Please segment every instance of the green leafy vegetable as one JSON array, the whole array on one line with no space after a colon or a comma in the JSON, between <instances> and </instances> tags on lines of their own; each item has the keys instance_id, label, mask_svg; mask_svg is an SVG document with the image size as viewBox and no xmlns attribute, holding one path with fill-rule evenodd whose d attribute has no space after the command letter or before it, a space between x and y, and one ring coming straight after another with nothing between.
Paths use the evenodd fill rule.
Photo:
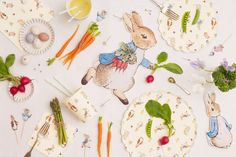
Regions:
<instances>
[{"instance_id":1,"label":"green leafy vegetable","mask_svg":"<svg viewBox=\"0 0 236 157\"><path fill-rule=\"evenodd\" d=\"M199 21L200 15L200 9L198 9L200 8L196 9L195 15L193 21L192 20L192 25L194 25Z\"/></svg>"},{"instance_id":2,"label":"green leafy vegetable","mask_svg":"<svg viewBox=\"0 0 236 157\"><path fill-rule=\"evenodd\" d=\"M151 132L153 120L149 120L147 124L146 125L146 134L148 138L151 138Z\"/></svg>"},{"instance_id":3,"label":"green leafy vegetable","mask_svg":"<svg viewBox=\"0 0 236 157\"><path fill-rule=\"evenodd\" d=\"M228 71L225 67L221 65L222 66L217 67L215 71L212 74L213 79L214 83L219 89L220 90L223 92L228 92L228 91L233 89L236 88L236 70L233 71ZM236 64L233 64L232 67L234 67L236 69Z\"/></svg>"},{"instance_id":4,"label":"green leafy vegetable","mask_svg":"<svg viewBox=\"0 0 236 157\"><path fill-rule=\"evenodd\" d=\"M186 12L185 12L182 18L182 24L181 22L182 30L185 34L186 32L187 34L187 23L189 18L190 12L188 11Z\"/></svg>"},{"instance_id":5,"label":"green leafy vegetable","mask_svg":"<svg viewBox=\"0 0 236 157\"><path fill-rule=\"evenodd\" d=\"M166 125L168 129L169 135L170 137L172 134L173 130L173 126L171 121L171 117L172 113L170 108L168 104L161 105L158 101L153 100L149 100L145 106L145 108L147 112L151 117L160 118L164 120L164 125Z\"/></svg>"},{"instance_id":6,"label":"green leafy vegetable","mask_svg":"<svg viewBox=\"0 0 236 157\"><path fill-rule=\"evenodd\" d=\"M152 70L152 74L155 73L156 70L160 68L163 68L169 71L170 72L177 74L182 74L183 72L182 68L178 65L179 64L174 63L160 64L166 62L168 58L168 54L165 52L161 52L157 57L157 63L155 63L153 68Z\"/></svg>"},{"instance_id":7,"label":"green leafy vegetable","mask_svg":"<svg viewBox=\"0 0 236 157\"><path fill-rule=\"evenodd\" d=\"M169 63L167 64L162 66L162 67L171 72L177 74L182 74L183 72L182 68L178 65L175 63Z\"/></svg>"},{"instance_id":8,"label":"green leafy vegetable","mask_svg":"<svg viewBox=\"0 0 236 157\"><path fill-rule=\"evenodd\" d=\"M10 69L9 68L13 65L15 60L15 55L13 54L9 54L11 55L8 55L5 62L4 61L2 57L0 55L0 81L4 81L7 80L13 83L13 85L18 85L20 84L20 80L19 77L14 76L10 73Z\"/></svg>"},{"instance_id":9,"label":"green leafy vegetable","mask_svg":"<svg viewBox=\"0 0 236 157\"><path fill-rule=\"evenodd\" d=\"M162 52L158 55L157 60L158 65L159 64L166 61L168 58L168 54L166 52Z\"/></svg>"},{"instance_id":10,"label":"green leafy vegetable","mask_svg":"<svg viewBox=\"0 0 236 157\"><path fill-rule=\"evenodd\" d=\"M6 59L5 64L7 67L8 68L12 66L14 64L15 60L15 55L13 54L9 54L11 55L8 55Z\"/></svg>"}]
</instances>

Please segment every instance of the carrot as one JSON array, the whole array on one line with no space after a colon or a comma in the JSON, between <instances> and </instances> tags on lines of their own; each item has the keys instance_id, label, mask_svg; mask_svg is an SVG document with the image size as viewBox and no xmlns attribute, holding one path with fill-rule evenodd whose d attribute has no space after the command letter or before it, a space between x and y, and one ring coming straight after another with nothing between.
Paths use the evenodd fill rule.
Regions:
<instances>
[{"instance_id":1,"label":"carrot","mask_svg":"<svg viewBox=\"0 0 236 157\"><path fill-rule=\"evenodd\" d=\"M79 29L79 24L74 32L69 38L63 45L59 51L57 53L54 58L48 60L48 65L51 65L56 59L56 58L60 57L65 50L68 46L69 44L77 33Z\"/></svg>"},{"instance_id":2,"label":"carrot","mask_svg":"<svg viewBox=\"0 0 236 157\"><path fill-rule=\"evenodd\" d=\"M60 57L61 55L69 44L76 34L79 28L79 27L78 25L75 31L71 36L65 43L56 55L56 58Z\"/></svg>"},{"instance_id":3,"label":"carrot","mask_svg":"<svg viewBox=\"0 0 236 157\"><path fill-rule=\"evenodd\" d=\"M108 124L108 128L107 139L107 157L110 157L110 149L111 139L112 135L111 137L111 132L112 122Z\"/></svg>"},{"instance_id":4,"label":"carrot","mask_svg":"<svg viewBox=\"0 0 236 157\"><path fill-rule=\"evenodd\" d=\"M65 60L63 62L64 65L68 63L69 61L68 70L71 65L74 59L77 55L88 47L94 42L96 37L100 34L98 26L96 23L92 22L89 26L85 34L84 34L79 42L75 48L64 56L59 59L61 59L65 58Z\"/></svg>"},{"instance_id":5,"label":"carrot","mask_svg":"<svg viewBox=\"0 0 236 157\"><path fill-rule=\"evenodd\" d=\"M101 151L102 137L102 117L99 117L98 122L98 141L97 146L98 156L101 157L102 157Z\"/></svg>"},{"instance_id":6,"label":"carrot","mask_svg":"<svg viewBox=\"0 0 236 157\"><path fill-rule=\"evenodd\" d=\"M86 40L87 37L90 36L90 33L86 32L86 33L82 38L78 44L74 49L64 56L60 58L60 60L66 57L68 57L72 55L76 52L77 52L79 48L80 48L83 43L82 41Z\"/></svg>"},{"instance_id":7,"label":"carrot","mask_svg":"<svg viewBox=\"0 0 236 157\"><path fill-rule=\"evenodd\" d=\"M68 70L69 69L73 61L76 56L77 55L85 49L95 41L95 38L91 38L87 43L86 46L81 49L79 49L69 58L70 62L68 66Z\"/></svg>"}]
</instances>

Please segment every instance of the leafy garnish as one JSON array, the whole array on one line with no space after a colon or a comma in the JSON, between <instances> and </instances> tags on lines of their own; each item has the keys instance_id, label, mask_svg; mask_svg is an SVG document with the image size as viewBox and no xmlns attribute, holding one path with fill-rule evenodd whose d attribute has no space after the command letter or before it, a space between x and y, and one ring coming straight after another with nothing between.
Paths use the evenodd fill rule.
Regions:
<instances>
[{"instance_id":1,"label":"leafy garnish","mask_svg":"<svg viewBox=\"0 0 236 157\"><path fill-rule=\"evenodd\" d=\"M160 68L163 68L169 71L170 72L177 74L182 74L183 72L182 68L178 65L179 64L174 63L160 64L166 62L168 58L168 54L165 52L161 52L157 57L157 63L155 63L152 71L152 74L155 73L156 70Z\"/></svg>"},{"instance_id":2,"label":"leafy garnish","mask_svg":"<svg viewBox=\"0 0 236 157\"><path fill-rule=\"evenodd\" d=\"M149 100L145 106L145 108L147 112L151 117L160 118L164 120L164 124L168 129L168 136L170 137L172 134L173 130L173 126L171 121L171 117L172 113L169 105L167 104L162 105L157 101L153 100Z\"/></svg>"},{"instance_id":3,"label":"leafy garnish","mask_svg":"<svg viewBox=\"0 0 236 157\"><path fill-rule=\"evenodd\" d=\"M169 63L167 64L162 66L162 67L171 72L177 74L182 74L183 72L182 68L177 64L175 63Z\"/></svg>"},{"instance_id":4,"label":"leafy garnish","mask_svg":"<svg viewBox=\"0 0 236 157\"><path fill-rule=\"evenodd\" d=\"M168 57L168 54L166 52L162 52L158 55L157 60L158 65L159 64L163 62L167 61Z\"/></svg>"},{"instance_id":5,"label":"leafy garnish","mask_svg":"<svg viewBox=\"0 0 236 157\"><path fill-rule=\"evenodd\" d=\"M11 55L8 55L6 59L5 64L7 67L8 68L9 68L14 64L15 60L15 55L13 54L9 54Z\"/></svg>"},{"instance_id":6,"label":"leafy garnish","mask_svg":"<svg viewBox=\"0 0 236 157\"><path fill-rule=\"evenodd\" d=\"M223 65L218 66L214 72L212 74L213 79L215 84L219 89L220 91L224 92L228 92L228 91L233 89L236 88L236 64L234 64L231 66L233 70L227 69L229 68Z\"/></svg>"},{"instance_id":7,"label":"leafy garnish","mask_svg":"<svg viewBox=\"0 0 236 157\"><path fill-rule=\"evenodd\" d=\"M5 63L2 57L0 55L0 81L5 81L7 80L13 83L13 85L19 85L20 82L18 77L13 76L10 72L10 67L14 64L15 60L15 55L13 54L9 54L11 55L8 55L5 61Z\"/></svg>"}]
</instances>

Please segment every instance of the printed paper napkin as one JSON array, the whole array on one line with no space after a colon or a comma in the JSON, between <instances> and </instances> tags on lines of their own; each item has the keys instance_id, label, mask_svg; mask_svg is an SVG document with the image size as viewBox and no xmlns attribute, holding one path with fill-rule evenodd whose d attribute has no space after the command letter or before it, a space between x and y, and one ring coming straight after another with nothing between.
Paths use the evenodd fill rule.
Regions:
<instances>
[{"instance_id":1,"label":"printed paper napkin","mask_svg":"<svg viewBox=\"0 0 236 157\"><path fill-rule=\"evenodd\" d=\"M63 147L59 145L58 146L58 142L57 129L54 123L54 116L49 113L45 113L42 117L39 123L36 127L34 132L29 142L29 144L31 147L34 143L36 139L37 135L38 132L45 122L46 120L49 121L50 126L47 134L45 137L39 136L39 140L36 145L35 148L37 150L42 153L48 157L59 157L63 156L63 152L65 151L66 147L67 146ZM68 144L73 142L74 134L76 131L77 130L68 125L66 125L66 129L68 137ZM48 120L48 118L51 118L51 120Z\"/></svg>"}]
</instances>

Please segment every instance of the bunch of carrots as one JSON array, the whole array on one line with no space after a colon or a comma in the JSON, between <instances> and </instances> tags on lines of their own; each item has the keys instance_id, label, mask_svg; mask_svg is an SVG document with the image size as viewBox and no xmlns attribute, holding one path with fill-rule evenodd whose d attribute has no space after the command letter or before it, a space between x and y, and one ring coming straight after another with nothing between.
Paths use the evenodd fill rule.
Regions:
<instances>
[{"instance_id":1,"label":"bunch of carrots","mask_svg":"<svg viewBox=\"0 0 236 157\"><path fill-rule=\"evenodd\" d=\"M77 33L79 29L79 26L77 27L75 31L70 37L64 44L61 48L57 53L54 58L48 60L48 65L49 65L53 64L55 60L59 58L60 60L63 59L64 59L63 63L64 65L68 64L68 69L69 69L73 61L78 54L87 48L94 42L96 38L101 32L100 33L99 28L97 24L98 23L92 22L88 27L88 28L85 34L84 34L79 42L74 49L62 57L61 57L63 53L66 49Z\"/></svg>"},{"instance_id":2,"label":"bunch of carrots","mask_svg":"<svg viewBox=\"0 0 236 157\"><path fill-rule=\"evenodd\" d=\"M102 123L102 117L99 117L98 122L98 141L97 145L98 157L102 157L101 147L102 143L102 135L103 131L102 126L103 128ZM111 132L112 122L111 122L109 123L108 124L107 140L107 157L110 157L111 140L112 136Z\"/></svg>"}]
</instances>

